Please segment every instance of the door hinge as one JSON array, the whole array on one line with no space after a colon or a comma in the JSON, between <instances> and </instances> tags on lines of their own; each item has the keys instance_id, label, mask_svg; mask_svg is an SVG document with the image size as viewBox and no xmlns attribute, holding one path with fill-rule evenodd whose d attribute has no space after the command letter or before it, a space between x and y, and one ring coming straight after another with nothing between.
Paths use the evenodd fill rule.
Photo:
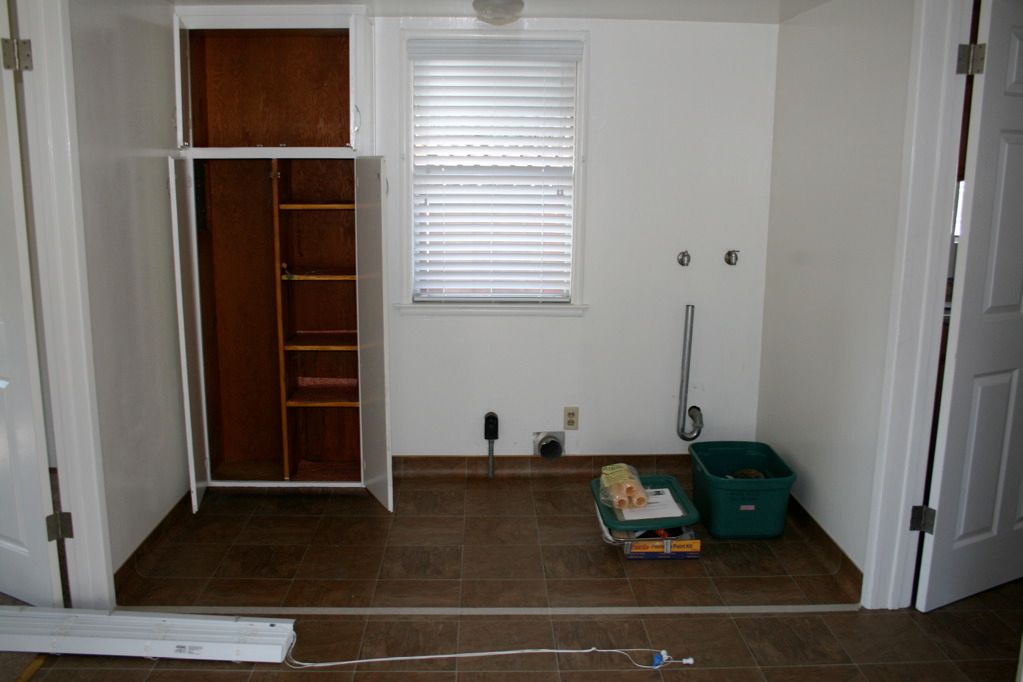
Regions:
<instances>
[{"instance_id":1,"label":"door hinge","mask_svg":"<svg viewBox=\"0 0 1023 682\"><path fill-rule=\"evenodd\" d=\"M983 74L986 56L986 44L960 44L958 48L957 59L956 74L969 75Z\"/></svg>"},{"instance_id":2,"label":"door hinge","mask_svg":"<svg viewBox=\"0 0 1023 682\"><path fill-rule=\"evenodd\" d=\"M915 506L911 508L910 531L919 531L933 535L936 515L936 510L926 506Z\"/></svg>"},{"instance_id":3,"label":"door hinge","mask_svg":"<svg viewBox=\"0 0 1023 682\"><path fill-rule=\"evenodd\" d=\"M73 530L71 512L57 512L46 517L47 536L49 541L55 541L59 539L64 539L73 538Z\"/></svg>"},{"instance_id":4,"label":"door hinge","mask_svg":"<svg viewBox=\"0 0 1023 682\"><path fill-rule=\"evenodd\" d=\"M4 70L23 71L28 71L33 69L31 40L22 40L5 38L0 40L0 47L2 47L2 62Z\"/></svg>"}]
</instances>

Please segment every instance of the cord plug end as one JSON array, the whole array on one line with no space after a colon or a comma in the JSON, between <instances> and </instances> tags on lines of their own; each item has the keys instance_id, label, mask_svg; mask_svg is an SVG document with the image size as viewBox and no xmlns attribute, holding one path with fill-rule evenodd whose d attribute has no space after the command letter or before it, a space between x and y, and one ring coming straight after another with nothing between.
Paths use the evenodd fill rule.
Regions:
<instances>
[{"instance_id":1,"label":"cord plug end","mask_svg":"<svg viewBox=\"0 0 1023 682\"><path fill-rule=\"evenodd\" d=\"M656 669L661 667L674 660L666 650L661 650L660 652L654 654L652 667Z\"/></svg>"}]
</instances>

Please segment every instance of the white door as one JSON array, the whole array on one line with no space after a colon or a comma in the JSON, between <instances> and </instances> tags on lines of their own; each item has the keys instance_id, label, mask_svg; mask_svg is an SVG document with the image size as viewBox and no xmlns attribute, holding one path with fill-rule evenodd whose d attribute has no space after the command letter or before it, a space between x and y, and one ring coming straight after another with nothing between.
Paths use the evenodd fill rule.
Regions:
<instances>
[{"instance_id":1,"label":"white door","mask_svg":"<svg viewBox=\"0 0 1023 682\"><path fill-rule=\"evenodd\" d=\"M33 311L25 213L13 78L12 72L0 71L0 591L34 605L50 607L62 605L56 545L47 541L45 518L52 510ZM6 37L11 35L5 6L0 8L0 35Z\"/></svg>"},{"instance_id":2,"label":"white door","mask_svg":"<svg viewBox=\"0 0 1023 682\"><path fill-rule=\"evenodd\" d=\"M360 408L363 472L363 484L389 510L393 510L391 463L387 411L387 386L384 324L386 309L383 286L383 248L381 196L382 162L380 158L366 158L356 160L356 241L358 272L358 325Z\"/></svg>"},{"instance_id":3,"label":"white door","mask_svg":"<svg viewBox=\"0 0 1023 682\"><path fill-rule=\"evenodd\" d=\"M925 535L917 608L927 611L1023 575L1023 303L1023 0L983 0L979 41L987 44L987 61L983 74L975 78L969 140L963 232L956 275L944 395L941 406L931 506L937 510L934 535Z\"/></svg>"},{"instance_id":4,"label":"white door","mask_svg":"<svg viewBox=\"0 0 1023 682\"><path fill-rule=\"evenodd\" d=\"M194 512L198 511L209 482L208 450L205 395L201 346L201 316L198 283L198 255L195 232L194 182L191 161L171 158L169 164L172 226L175 260L176 296L178 320L180 360L192 507Z\"/></svg>"}]
</instances>

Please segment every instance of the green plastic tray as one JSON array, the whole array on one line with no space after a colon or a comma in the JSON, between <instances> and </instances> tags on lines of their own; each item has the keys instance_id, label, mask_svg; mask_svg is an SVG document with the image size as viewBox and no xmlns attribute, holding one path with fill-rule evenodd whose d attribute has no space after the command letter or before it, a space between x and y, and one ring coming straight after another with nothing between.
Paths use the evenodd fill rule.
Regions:
<instances>
[{"instance_id":1,"label":"green plastic tray","mask_svg":"<svg viewBox=\"0 0 1023 682\"><path fill-rule=\"evenodd\" d=\"M699 522L699 513L682 489L677 479L673 476L654 475L650 476L640 476L640 481L645 489L658 488L669 488L676 502L683 511L683 516L629 521L624 521L617 518L613 509L600 502L600 478L592 479L591 484L591 490L603 524L609 529L615 531L645 531L684 526L691 526Z\"/></svg>"}]
</instances>

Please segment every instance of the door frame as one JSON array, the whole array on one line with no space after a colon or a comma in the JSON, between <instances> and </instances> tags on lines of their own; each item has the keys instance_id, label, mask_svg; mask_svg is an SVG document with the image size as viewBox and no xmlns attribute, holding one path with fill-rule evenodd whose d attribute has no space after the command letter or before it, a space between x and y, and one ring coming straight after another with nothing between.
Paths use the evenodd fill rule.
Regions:
<instances>
[{"instance_id":1,"label":"door frame","mask_svg":"<svg viewBox=\"0 0 1023 682\"><path fill-rule=\"evenodd\" d=\"M911 507L923 502L940 350L940 338L955 205L954 199L966 76L955 75L957 45L969 41L971 0L916 0L907 108L902 187L885 368L881 402L878 445L861 601L864 608L893 609L911 606L919 532L909 530Z\"/></svg>"},{"instance_id":2,"label":"door frame","mask_svg":"<svg viewBox=\"0 0 1023 682\"><path fill-rule=\"evenodd\" d=\"M938 354L938 341L949 247L948 230L954 211L953 192L962 101L962 79L954 75L955 49L968 25L968 0L916 0L901 202L878 445L861 603L868 608L902 608L910 604L918 534L908 531L910 507L922 499ZM18 1L21 33L32 39L36 67L24 79L30 155L30 173L40 287L38 293L44 337L54 441L63 508L74 515L75 537L67 546L72 599L77 607L108 608L115 604L93 362L74 102L74 84L67 0L41 3Z\"/></svg>"},{"instance_id":3,"label":"door frame","mask_svg":"<svg viewBox=\"0 0 1023 682\"><path fill-rule=\"evenodd\" d=\"M33 291L22 147L23 139L14 71L0 74L0 135L6 154L0 162L2 179L0 217L4 225L0 242L2 280L0 287L0 364L0 446L4 451L5 468L3 479L4 513L9 514L5 530L6 541L0 547L0 571L5 571L0 588L10 597L47 607L59 605L63 598L57 546L48 541L46 517L54 512L49 469L37 329ZM6 4L0 7L0 34L15 41L19 38L14 14Z\"/></svg>"},{"instance_id":4,"label":"door frame","mask_svg":"<svg viewBox=\"0 0 1023 682\"><path fill-rule=\"evenodd\" d=\"M94 367L79 158L68 0L47 1L17 0L20 35L33 41L34 68L23 73L25 128L29 148L28 171L38 288L36 297L43 338L41 352L48 372L41 378L47 388L53 450L57 465L62 509L72 513L74 536L66 541L69 587L74 608L113 608L115 602Z\"/></svg>"}]
</instances>

